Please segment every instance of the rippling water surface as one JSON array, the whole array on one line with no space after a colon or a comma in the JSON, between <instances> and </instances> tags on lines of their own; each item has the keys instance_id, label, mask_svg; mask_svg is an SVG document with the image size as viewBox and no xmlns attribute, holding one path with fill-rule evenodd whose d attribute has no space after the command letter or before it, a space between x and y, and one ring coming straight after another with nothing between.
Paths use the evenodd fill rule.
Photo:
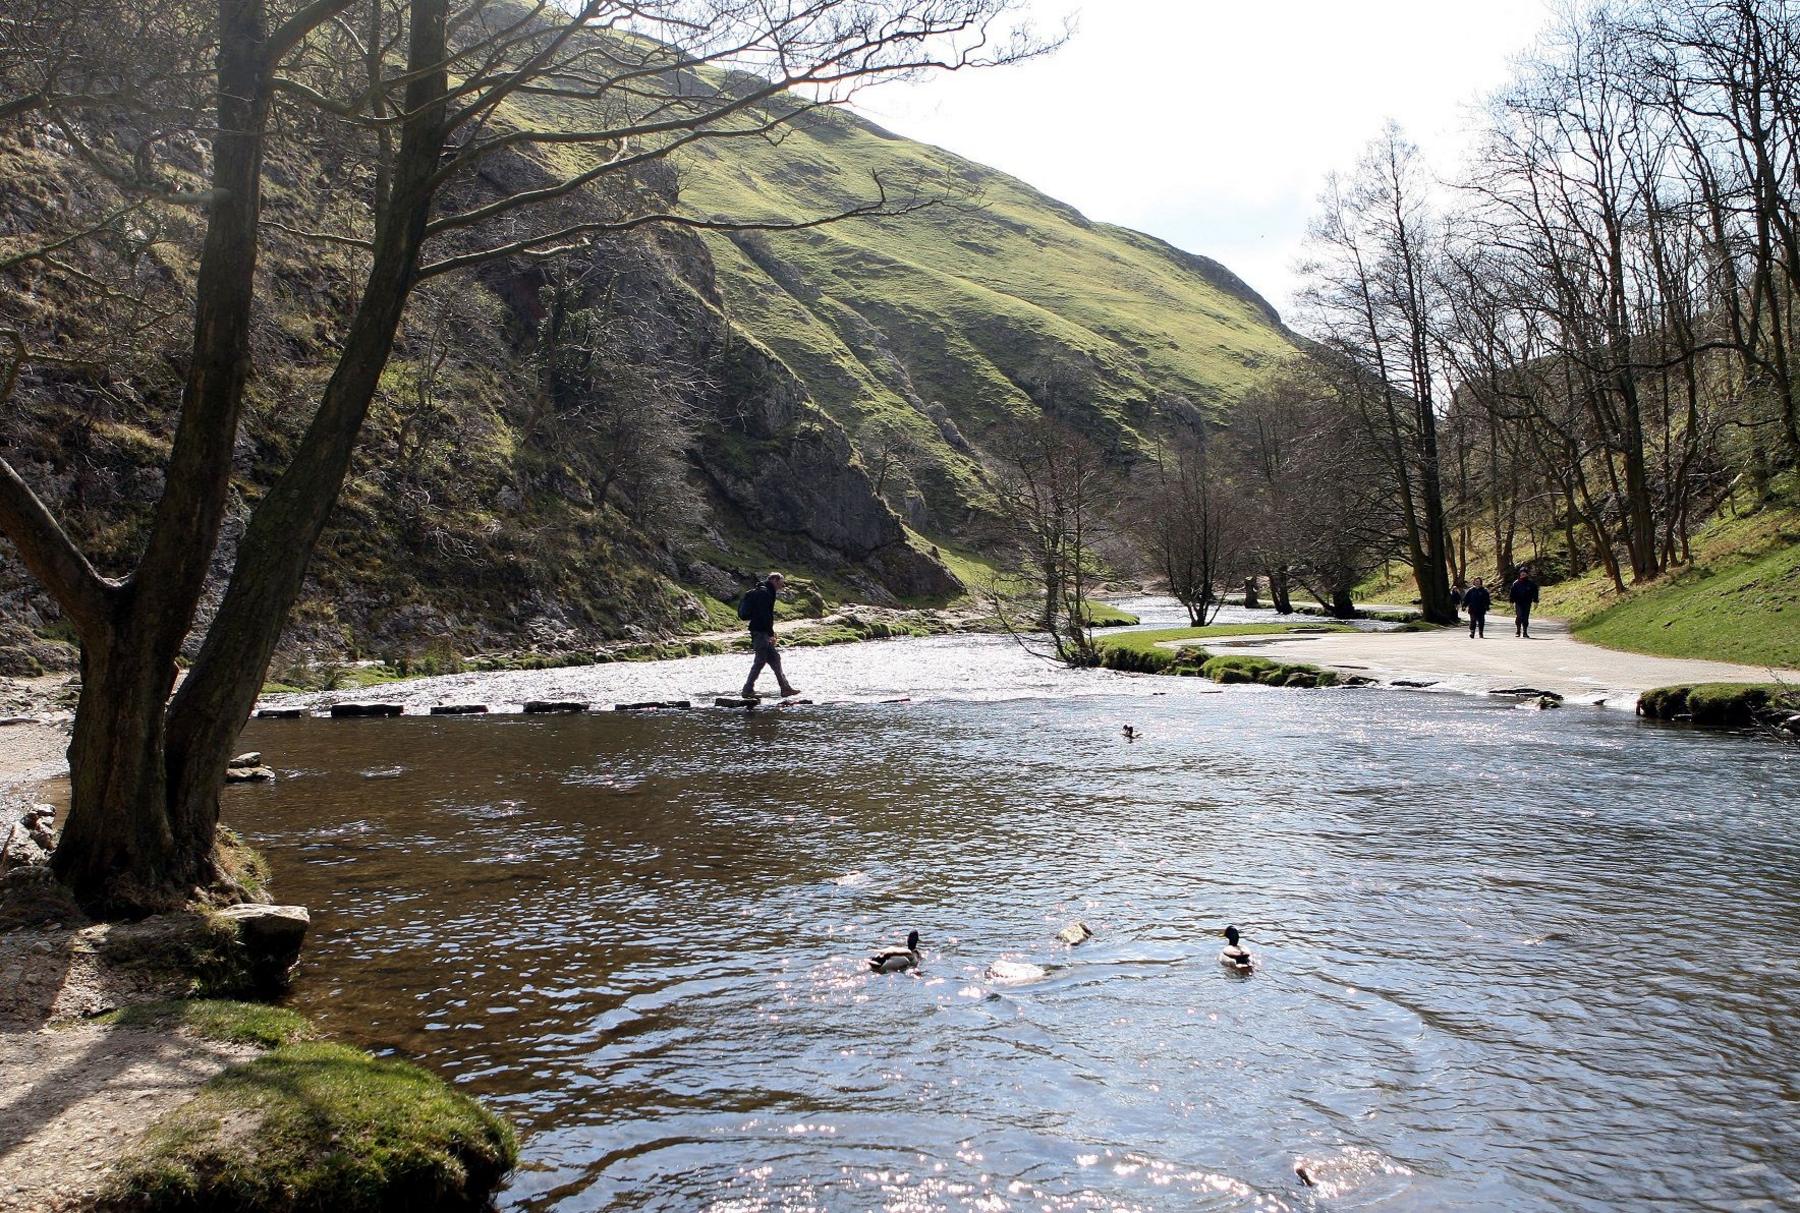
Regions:
<instances>
[{"instance_id":1,"label":"rippling water surface","mask_svg":"<svg viewBox=\"0 0 1800 1213\"><path fill-rule=\"evenodd\" d=\"M777 710L557 717L259 722L248 739L286 776L273 787L235 790L226 813L275 859L280 897L313 906L316 928L294 999L331 1032L424 1061L502 1107L524 1129L524 1163L501 1204L517 1210L1536 1209L1800 1207L1800 751L1768 742L1661 727L1592 708L1530 713L1478 699L1385 691L1284 691L1056 670L990 638L944 638L795 653L791 676L832 702ZM730 690L742 657L411 684L412 702L575 693L595 700ZM861 957L916 927L924 937L922 975L871 976ZM1218 931L1240 925L1263 963L1249 980L1220 968ZM1054 932L1079 918L1098 934L1072 950Z\"/></svg>"}]
</instances>

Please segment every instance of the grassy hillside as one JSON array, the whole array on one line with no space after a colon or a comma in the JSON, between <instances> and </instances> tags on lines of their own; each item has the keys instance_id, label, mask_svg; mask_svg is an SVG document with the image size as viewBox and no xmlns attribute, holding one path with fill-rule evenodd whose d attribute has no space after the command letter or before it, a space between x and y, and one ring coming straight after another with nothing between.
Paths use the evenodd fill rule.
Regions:
<instances>
[{"instance_id":1,"label":"grassy hillside","mask_svg":"<svg viewBox=\"0 0 1800 1213\"><path fill-rule=\"evenodd\" d=\"M1218 416L1290 345L1272 309L1223 267L1134 232L1095 223L1012 178L835 111L801 116L781 140L721 139L615 185L687 213L782 223L844 212L868 201L883 182L893 200L934 198L923 210L799 231L708 234L653 228L609 237L553 263L506 260L420 291L409 308L359 453L291 624L293 650L410 655L520 647L566 648L735 623L729 605L759 571L778 566L808 577L831 600L935 602L988 574L987 467L997 424L1054 415L1126 457L1167 424ZM27 374L0 420L0 450L27 472L107 573L126 571L141 544L172 434L200 229L189 212L155 207L161 238L144 247L157 308L171 320L152 331L132 330L128 357L73 357ZM318 189L341 150L300 140L269 157L266 193L272 226L259 263L259 328L230 510L240 521L293 450L344 332L361 264L345 246L302 240L300 230L356 231L362 203L357 191ZM610 392L546 390L541 335L552 280L581 283L570 306L595 315L618 367L661 365L686 411L672 463L634 487L620 479L598 415ZM83 306L87 280L125 274L128 248L92 241L69 254L70 271L25 263L0 277L0 322L46 350L105 350L127 318ZM0 143L0 168L22 186L0 200L0 225L11 242L118 206L117 192L52 139L21 130ZM611 149L561 143L507 154L447 207L593 169ZM54 608L0 543L0 657L68 633ZM595 100L519 94L499 106L494 123L592 129L609 119ZM613 214L614 202L600 189L569 202L571 216Z\"/></svg>"},{"instance_id":2,"label":"grassy hillside","mask_svg":"<svg viewBox=\"0 0 1800 1213\"><path fill-rule=\"evenodd\" d=\"M1137 233L1094 222L1009 176L886 132L850 114L833 112L806 117L778 145L746 140L708 146L682 163L683 205L698 213L787 222L845 210L874 196L878 174L894 198L912 181L936 196L953 186L959 197L904 216L854 219L817 229L710 238L726 307L804 379L817 400L854 435L874 420L904 428L923 449L909 463L919 498L909 521L927 531L953 531L963 509L981 496L973 447L996 422L1045 410L1063 416L1107 446L1130 448L1171 414L1216 415L1244 392L1260 370L1291 349L1272 309L1223 267Z\"/></svg>"}]
</instances>

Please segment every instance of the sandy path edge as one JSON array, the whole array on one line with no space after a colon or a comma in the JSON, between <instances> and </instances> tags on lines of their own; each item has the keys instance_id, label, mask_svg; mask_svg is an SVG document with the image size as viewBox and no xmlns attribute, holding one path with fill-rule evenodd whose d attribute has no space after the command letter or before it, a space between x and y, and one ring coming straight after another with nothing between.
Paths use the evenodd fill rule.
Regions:
<instances>
[{"instance_id":1,"label":"sandy path edge","mask_svg":"<svg viewBox=\"0 0 1800 1213\"><path fill-rule=\"evenodd\" d=\"M1470 639L1466 626L1426 632L1336 632L1232 637L1207 644L1215 653L1236 653L1314 664L1392 684L1397 681L1430 683L1430 689L1485 694L1501 688L1525 686L1558 693L1570 700L1631 709L1641 692L1665 685L1706 682L1800 682L1800 671L1697 659L1663 657L1609 649L1577 640L1562 620L1534 620L1530 639L1515 638L1511 615L1490 616L1485 639Z\"/></svg>"}]
</instances>

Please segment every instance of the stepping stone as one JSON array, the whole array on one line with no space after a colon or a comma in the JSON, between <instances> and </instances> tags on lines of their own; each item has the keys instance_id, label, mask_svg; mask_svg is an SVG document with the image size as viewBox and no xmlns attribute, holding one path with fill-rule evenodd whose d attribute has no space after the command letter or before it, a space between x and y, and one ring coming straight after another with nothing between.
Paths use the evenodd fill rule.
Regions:
<instances>
[{"instance_id":1,"label":"stepping stone","mask_svg":"<svg viewBox=\"0 0 1800 1213\"><path fill-rule=\"evenodd\" d=\"M721 696L714 699L714 706L729 708L753 708L759 705L759 700L733 696Z\"/></svg>"},{"instance_id":2,"label":"stepping stone","mask_svg":"<svg viewBox=\"0 0 1800 1213\"><path fill-rule=\"evenodd\" d=\"M354 717L397 717L403 714L403 705L392 703L338 703L330 707L330 714L333 718Z\"/></svg>"},{"instance_id":3,"label":"stepping stone","mask_svg":"<svg viewBox=\"0 0 1800 1213\"><path fill-rule=\"evenodd\" d=\"M1526 686L1499 688L1488 691L1492 695L1500 695L1517 696L1529 698L1549 698L1561 701L1564 697L1559 693Z\"/></svg>"},{"instance_id":4,"label":"stepping stone","mask_svg":"<svg viewBox=\"0 0 1800 1213\"><path fill-rule=\"evenodd\" d=\"M649 701L633 703L623 703L615 705L614 710L621 711L688 710L692 708L691 700L668 700L666 701Z\"/></svg>"},{"instance_id":5,"label":"stepping stone","mask_svg":"<svg viewBox=\"0 0 1800 1213\"><path fill-rule=\"evenodd\" d=\"M255 716L260 719L301 719L307 714L304 708L263 708L256 711Z\"/></svg>"},{"instance_id":6,"label":"stepping stone","mask_svg":"<svg viewBox=\"0 0 1800 1213\"><path fill-rule=\"evenodd\" d=\"M551 714L578 713L587 711L590 706L587 702L535 700L526 702L523 706L523 712L527 714Z\"/></svg>"},{"instance_id":7,"label":"stepping stone","mask_svg":"<svg viewBox=\"0 0 1800 1213\"><path fill-rule=\"evenodd\" d=\"M276 778L276 774L272 768L261 765L252 766L235 766L228 768L225 774L225 782L229 784L260 782L273 782Z\"/></svg>"},{"instance_id":8,"label":"stepping stone","mask_svg":"<svg viewBox=\"0 0 1800 1213\"><path fill-rule=\"evenodd\" d=\"M1412 689L1423 689L1438 685L1436 681L1399 679L1392 682L1391 686Z\"/></svg>"},{"instance_id":9,"label":"stepping stone","mask_svg":"<svg viewBox=\"0 0 1800 1213\"><path fill-rule=\"evenodd\" d=\"M488 706L483 704L459 704L457 705L435 705L430 708L430 714L436 716L486 714L489 710Z\"/></svg>"}]
</instances>

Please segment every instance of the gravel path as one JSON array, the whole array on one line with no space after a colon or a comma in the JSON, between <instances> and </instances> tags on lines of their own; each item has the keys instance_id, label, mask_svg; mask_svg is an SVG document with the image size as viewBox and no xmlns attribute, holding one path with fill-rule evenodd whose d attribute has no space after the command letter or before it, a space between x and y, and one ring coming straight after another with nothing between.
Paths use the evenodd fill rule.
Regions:
<instances>
[{"instance_id":1,"label":"gravel path","mask_svg":"<svg viewBox=\"0 0 1800 1213\"><path fill-rule=\"evenodd\" d=\"M234 1062L252 1056L257 1050L205 1041L182 1032L79 1024L33 1031L0 1033L0 1213L50 1213L77 1208L95 1193L108 1168L156 1116L184 1101L201 1083Z\"/></svg>"},{"instance_id":2,"label":"gravel path","mask_svg":"<svg viewBox=\"0 0 1800 1213\"><path fill-rule=\"evenodd\" d=\"M1392 683L1397 680L1431 682L1435 689L1482 693L1505 687L1526 686L1559 693L1573 701L1607 701L1611 706L1632 707L1641 691L1679 683L1783 680L1800 684L1800 671L1630 653L1603 648L1575 639L1561 620L1533 620L1531 639L1515 638L1510 614L1490 615L1485 639L1470 639L1465 627L1418 633L1337 633L1235 638L1211 643L1209 649L1320 665Z\"/></svg>"}]
</instances>

